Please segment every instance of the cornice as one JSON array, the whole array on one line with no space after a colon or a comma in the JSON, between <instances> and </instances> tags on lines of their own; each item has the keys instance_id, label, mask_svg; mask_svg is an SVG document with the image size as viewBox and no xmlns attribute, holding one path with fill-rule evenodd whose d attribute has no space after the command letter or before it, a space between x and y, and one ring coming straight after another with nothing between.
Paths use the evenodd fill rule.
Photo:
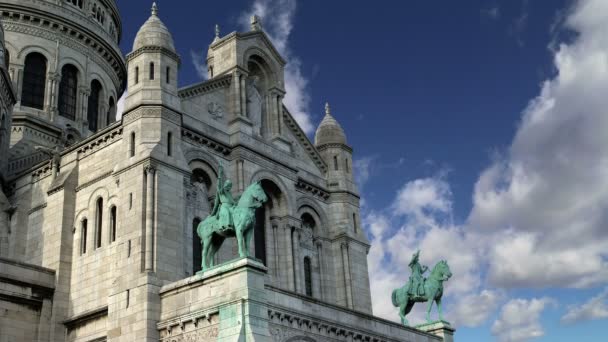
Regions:
<instances>
[{"instance_id":1,"label":"cornice","mask_svg":"<svg viewBox=\"0 0 608 342\"><path fill-rule=\"evenodd\" d=\"M344 144L336 143L328 143L326 144L320 145L316 147L319 152L323 151L330 148L338 148L343 149L351 153L352 155L353 151L352 147L349 146Z\"/></svg>"},{"instance_id":2,"label":"cornice","mask_svg":"<svg viewBox=\"0 0 608 342\"><path fill-rule=\"evenodd\" d=\"M216 151L224 155L230 154L232 149L229 146L210 138L203 134L187 128L183 127L182 130L182 136L186 141L197 145L206 147Z\"/></svg>"},{"instance_id":3,"label":"cornice","mask_svg":"<svg viewBox=\"0 0 608 342\"><path fill-rule=\"evenodd\" d=\"M145 53L159 53L167 55L172 58L176 60L178 64L178 66L181 65L181 57L175 52L168 49L164 47L156 46L144 46L128 54L126 57L127 62L129 62L133 59Z\"/></svg>"},{"instance_id":4,"label":"cornice","mask_svg":"<svg viewBox=\"0 0 608 342\"><path fill-rule=\"evenodd\" d=\"M232 78L233 77L229 74L218 77L216 77L204 82L188 86L178 90L178 96L182 99L186 99L202 95L217 89L226 88L230 86Z\"/></svg>"}]
</instances>

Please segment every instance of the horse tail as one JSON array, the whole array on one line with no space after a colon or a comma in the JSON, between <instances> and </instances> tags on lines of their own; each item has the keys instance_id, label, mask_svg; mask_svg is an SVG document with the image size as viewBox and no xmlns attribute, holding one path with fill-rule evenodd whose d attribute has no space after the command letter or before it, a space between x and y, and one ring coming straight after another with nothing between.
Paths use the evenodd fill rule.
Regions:
<instances>
[{"instance_id":1,"label":"horse tail","mask_svg":"<svg viewBox=\"0 0 608 342\"><path fill-rule=\"evenodd\" d=\"M392 296L392 304L396 307L400 306L399 305L398 301L397 300L397 291L398 291L396 288L394 291L393 289Z\"/></svg>"}]
</instances>

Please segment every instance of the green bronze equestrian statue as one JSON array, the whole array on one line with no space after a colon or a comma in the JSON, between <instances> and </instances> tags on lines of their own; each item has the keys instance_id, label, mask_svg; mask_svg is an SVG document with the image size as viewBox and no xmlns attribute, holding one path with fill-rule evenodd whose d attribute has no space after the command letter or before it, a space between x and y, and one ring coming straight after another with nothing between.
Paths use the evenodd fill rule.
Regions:
<instances>
[{"instance_id":1,"label":"green bronze equestrian statue","mask_svg":"<svg viewBox=\"0 0 608 342\"><path fill-rule=\"evenodd\" d=\"M399 313L402 324L408 326L408 321L405 316L411 311L415 303L424 302L429 302L426 316L427 322L431 322L430 317L433 301L438 306L439 318L443 321L441 301L443 294L443 282L448 280L452 275L449 267L447 261L442 260L435 265L428 278L424 278L424 274L428 269L428 267L421 265L419 261L420 250L413 255L409 266L412 271L412 273L408 281L403 287L396 289L392 292L392 302L394 306L399 308Z\"/></svg>"},{"instance_id":2,"label":"green bronze equestrian statue","mask_svg":"<svg viewBox=\"0 0 608 342\"><path fill-rule=\"evenodd\" d=\"M226 237L236 237L238 244L239 257L246 257L250 255L250 249L249 245L255 226L255 211L262 206L268 199L259 182L255 182L248 187L236 202L231 193L232 184L230 180L225 179L223 167L220 164L217 188L217 192L213 209L211 215L209 216L197 226L197 233L201 240L202 248L202 271L214 266L214 256L221 246Z\"/></svg>"}]
</instances>

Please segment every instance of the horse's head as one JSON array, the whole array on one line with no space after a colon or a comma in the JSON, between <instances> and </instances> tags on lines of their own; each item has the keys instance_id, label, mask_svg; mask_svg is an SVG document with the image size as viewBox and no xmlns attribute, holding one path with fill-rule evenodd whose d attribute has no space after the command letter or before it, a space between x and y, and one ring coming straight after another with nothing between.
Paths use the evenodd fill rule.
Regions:
<instances>
[{"instance_id":1,"label":"horse's head","mask_svg":"<svg viewBox=\"0 0 608 342\"><path fill-rule=\"evenodd\" d=\"M442 259L439 263L439 264L441 268L441 274L443 277L442 281L443 280L447 280L451 278L452 276L452 271L451 271L447 261L443 260Z\"/></svg>"},{"instance_id":2,"label":"horse's head","mask_svg":"<svg viewBox=\"0 0 608 342\"><path fill-rule=\"evenodd\" d=\"M434 269L434 273L438 276L439 280L445 281L449 280L452 276L452 273L446 260L441 260L441 261L437 263Z\"/></svg>"},{"instance_id":3,"label":"horse's head","mask_svg":"<svg viewBox=\"0 0 608 342\"><path fill-rule=\"evenodd\" d=\"M243 197L247 196L250 204L254 207L257 208L261 207L264 203L268 201L268 198L259 181L250 185L245 192Z\"/></svg>"}]
</instances>

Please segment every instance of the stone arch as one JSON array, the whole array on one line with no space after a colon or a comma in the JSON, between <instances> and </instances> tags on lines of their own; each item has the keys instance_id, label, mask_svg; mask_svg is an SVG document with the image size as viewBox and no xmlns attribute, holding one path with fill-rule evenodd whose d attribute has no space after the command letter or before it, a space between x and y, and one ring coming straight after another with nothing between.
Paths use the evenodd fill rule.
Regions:
<instances>
[{"instance_id":1,"label":"stone arch","mask_svg":"<svg viewBox=\"0 0 608 342\"><path fill-rule=\"evenodd\" d=\"M328 232L327 227L328 222L329 222L324 210L316 203L314 199L307 197L300 197L297 201L297 207L298 209L296 213L298 218L301 218L302 215L306 213L310 214L316 221L318 230L315 232L318 236L327 237Z\"/></svg>"},{"instance_id":2,"label":"stone arch","mask_svg":"<svg viewBox=\"0 0 608 342\"><path fill-rule=\"evenodd\" d=\"M36 45L29 45L24 47L19 51L17 55L13 55L18 59L15 62L19 61L20 64L24 64L25 60L25 59L30 53L34 53L36 52L42 54L47 60L47 62L50 61L54 60L53 55L53 53L46 49L40 46ZM49 69L47 66L47 71L48 73Z\"/></svg>"},{"instance_id":3,"label":"stone arch","mask_svg":"<svg viewBox=\"0 0 608 342\"><path fill-rule=\"evenodd\" d=\"M71 57L63 57L59 62L57 68L57 72L60 72L62 69L66 64L70 64L77 68L78 72L78 81L80 85L87 83L86 82L86 75L85 70L86 68L77 60Z\"/></svg>"},{"instance_id":4,"label":"stone arch","mask_svg":"<svg viewBox=\"0 0 608 342\"><path fill-rule=\"evenodd\" d=\"M243 54L243 59L242 63L246 68L248 66L248 62L253 58L259 63L262 61L266 65L267 71L273 74L274 78L274 83L278 83L279 80L278 75L281 69L281 68L271 56L270 56L263 50L258 47L254 46L247 49Z\"/></svg>"}]
</instances>

